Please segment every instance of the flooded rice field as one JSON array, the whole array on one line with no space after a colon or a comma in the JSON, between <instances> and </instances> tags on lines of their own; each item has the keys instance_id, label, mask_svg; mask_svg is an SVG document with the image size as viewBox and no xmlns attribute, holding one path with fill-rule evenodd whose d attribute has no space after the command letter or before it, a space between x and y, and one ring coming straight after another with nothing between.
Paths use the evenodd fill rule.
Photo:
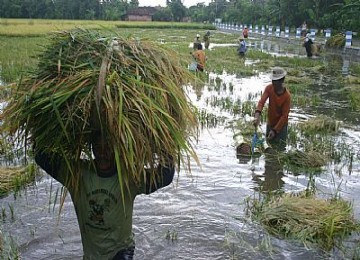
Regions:
<instances>
[{"instance_id":1,"label":"flooded rice field","mask_svg":"<svg viewBox=\"0 0 360 260\"><path fill-rule=\"evenodd\" d=\"M246 212L246 199L257 196L258 191L281 190L288 192L297 192L305 190L309 184L309 175L305 172L295 173L279 165L267 165L263 156L247 160L239 160L236 155L233 129L228 123L245 116L236 114L227 104L241 104L247 101L256 102L265 86L270 82L269 73L260 73L254 77L238 78L225 72L220 75L209 73L207 81L187 87L189 97L199 110L215 116L217 120L205 123L194 143L201 165L193 164L191 173L181 171L173 184L150 195L141 195L136 198L134 208L133 227L136 242L135 259L255 259L350 259L360 247L359 237L355 235L350 236L345 243L346 250L335 249L329 252L314 248L307 248L301 242L279 239L268 234L261 225L250 219ZM82 259L82 248L79 230L74 209L69 195L59 216L59 196L61 189L60 184L46 175L41 175L35 184L24 190L1 199L2 219L1 229L4 237L3 243L9 255L14 254L12 247L17 247L22 259ZM336 162L329 162L313 180L321 197L330 197L336 194L353 203L355 219L360 220L360 169L359 160L360 132L358 113L352 112L336 91L338 87L331 78L323 78L308 90L322 98L320 103L310 103L303 107L292 106L289 118L290 125L321 114L330 116L343 122L335 138L339 146L352 154L352 161L346 159ZM265 122L259 131L265 133ZM246 115L250 119L252 115Z\"/></svg>"}]
</instances>

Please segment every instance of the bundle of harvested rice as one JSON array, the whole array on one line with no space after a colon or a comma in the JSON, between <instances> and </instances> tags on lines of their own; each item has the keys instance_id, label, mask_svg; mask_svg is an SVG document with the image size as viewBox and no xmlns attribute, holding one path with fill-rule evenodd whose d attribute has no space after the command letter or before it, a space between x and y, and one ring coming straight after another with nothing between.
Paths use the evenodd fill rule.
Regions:
<instances>
[{"instance_id":1,"label":"bundle of harvested rice","mask_svg":"<svg viewBox=\"0 0 360 260\"><path fill-rule=\"evenodd\" d=\"M353 231L360 231L360 224L354 218L351 204L341 199L331 200L320 199L313 197L300 196L292 194L286 194L279 197L274 197L263 204L260 212L257 212L257 216L262 224L269 230L269 232L280 237L285 237L299 240L306 244L311 243L315 243L326 250L330 250L335 244L337 239L341 239L348 235Z\"/></svg>"},{"instance_id":2,"label":"bundle of harvested rice","mask_svg":"<svg viewBox=\"0 0 360 260\"><path fill-rule=\"evenodd\" d=\"M325 47L336 48L343 48L345 45L345 35L343 33L339 33L329 38L326 42Z\"/></svg>"},{"instance_id":3,"label":"bundle of harvested rice","mask_svg":"<svg viewBox=\"0 0 360 260\"><path fill-rule=\"evenodd\" d=\"M185 168L189 166L189 157L197 158L191 144L192 137L196 134L197 122L195 114L182 86L190 81L192 77L176 52L156 43L122 37L118 35L104 36L97 31L78 29L72 31L57 32L52 35L50 43L41 56L38 67L32 75L20 82L2 116L8 131L23 141L29 139L36 143L36 149L49 153L57 153L65 157L75 168L80 162L80 154L86 154L91 159L90 147L92 135L100 131L113 146L120 181L126 181L131 177L136 181L143 177L143 169L171 157L185 163ZM156 175L156 170L152 168L152 173Z\"/></svg>"},{"instance_id":4,"label":"bundle of harvested rice","mask_svg":"<svg viewBox=\"0 0 360 260\"><path fill-rule=\"evenodd\" d=\"M291 150L286 153L280 153L278 154L280 161L284 162L284 163L292 166L296 166L296 167L312 169L319 168L326 165L327 161L327 157L324 155L314 150L306 151L306 152L295 149L296 150Z\"/></svg>"},{"instance_id":5,"label":"bundle of harvested rice","mask_svg":"<svg viewBox=\"0 0 360 260\"><path fill-rule=\"evenodd\" d=\"M326 133L333 133L338 131L340 126L341 122L326 116L321 115L310 119L303 123L299 124L300 129L306 134L319 133L317 132Z\"/></svg>"}]
</instances>

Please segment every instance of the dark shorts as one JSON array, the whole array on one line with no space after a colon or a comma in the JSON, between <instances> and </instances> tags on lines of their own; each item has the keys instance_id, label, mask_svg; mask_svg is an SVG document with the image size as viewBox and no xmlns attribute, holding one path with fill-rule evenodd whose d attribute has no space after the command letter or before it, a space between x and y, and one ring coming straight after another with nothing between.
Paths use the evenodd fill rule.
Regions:
<instances>
[{"instance_id":1,"label":"dark shorts","mask_svg":"<svg viewBox=\"0 0 360 260\"><path fill-rule=\"evenodd\" d=\"M126 249L121 250L117 253L113 259L114 260L133 260L135 247L131 247Z\"/></svg>"},{"instance_id":2,"label":"dark shorts","mask_svg":"<svg viewBox=\"0 0 360 260\"><path fill-rule=\"evenodd\" d=\"M277 133L273 139L268 141L269 145L270 145L275 149L283 151L286 147L286 143L288 130L288 125L285 125L281 130L279 133ZM268 125L267 125L266 130L266 135L267 137L269 133L271 129L272 128Z\"/></svg>"}]
</instances>

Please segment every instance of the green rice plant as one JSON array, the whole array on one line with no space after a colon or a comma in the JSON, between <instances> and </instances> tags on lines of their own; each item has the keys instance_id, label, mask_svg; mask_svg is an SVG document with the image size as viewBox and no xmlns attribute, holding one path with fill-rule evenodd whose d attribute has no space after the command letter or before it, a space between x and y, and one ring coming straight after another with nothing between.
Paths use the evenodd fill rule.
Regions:
<instances>
[{"instance_id":1,"label":"green rice plant","mask_svg":"<svg viewBox=\"0 0 360 260\"><path fill-rule=\"evenodd\" d=\"M8 204L8 205L10 212L11 220L14 221L15 220L14 207L12 204Z\"/></svg>"},{"instance_id":2,"label":"green rice plant","mask_svg":"<svg viewBox=\"0 0 360 260\"><path fill-rule=\"evenodd\" d=\"M12 236L5 233L1 233L0 231L1 246L0 247L0 258L3 259L19 260L22 259L21 256L20 251L18 246L14 240Z\"/></svg>"},{"instance_id":3,"label":"green rice plant","mask_svg":"<svg viewBox=\"0 0 360 260\"><path fill-rule=\"evenodd\" d=\"M118 22L115 27L122 28L134 28L149 29L147 28L156 29L164 29L168 28L180 30L178 29L187 29L208 30L215 30L216 28L213 24L194 23L172 22L150 22L152 23L147 22L135 21L137 22L134 21L130 22Z\"/></svg>"},{"instance_id":4,"label":"green rice plant","mask_svg":"<svg viewBox=\"0 0 360 260\"><path fill-rule=\"evenodd\" d=\"M207 55L209 56L206 63L207 70L218 74L222 74L224 70L230 74L235 74L241 76L250 76L254 75L254 69L252 65L244 65L241 61L240 57L237 54L236 48L235 44L234 46L221 47L217 47L211 50L211 52ZM223 58L226 57L226 59Z\"/></svg>"},{"instance_id":5,"label":"green rice plant","mask_svg":"<svg viewBox=\"0 0 360 260\"><path fill-rule=\"evenodd\" d=\"M242 103L240 99L239 99L235 101L232 108L232 115L236 116L237 115L241 115L241 105Z\"/></svg>"},{"instance_id":6,"label":"green rice plant","mask_svg":"<svg viewBox=\"0 0 360 260\"><path fill-rule=\"evenodd\" d=\"M205 128L209 128L216 127L218 124L223 123L224 123L226 119L222 117L220 117L212 113L205 111L207 110L201 109L203 110L197 111L197 117L200 125L202 129Z\"/></svg>"},{"instance_id":7,"label":"green rice plant","mask_svg":"<svg viewBox=\"0 0 360 260\"><path fill-rule=\"evenodd\" d=\"M299 68L306 69L306 71L317 71L319 70L315 67L318 66L322 67L323 65L323 61L319 60L307 59L305 59L301 57L292 57L290 58L281 56L275 58L275 66L287 67L294 68Z\"/></svg>"},{"instance_id":8,"label":"green rice plant","mask_svg":"<svg viewBox=\"0 0 360 260\"><path fill-rule=\"evenodd\" d=\"M358 63L351 63L350 66L350 70L353 75L358 75L359 78L360 74L360 64Z\"/></svg>"},{"instance_id":9,"label":"green rice plant","mask_svg":"<svg viewBox=\"0 0 360 260\"><path fill-rule=\"evenodd\" d=\"M360 84L352 84L349 86L348 93L348 97L350 101L350 106L352 110L356 110L355 111L360 109Z\"/></svg>"},{"instance_id":10,"label":"green rice plant","mask_svg":"<svg viewBox=\"0 0 360 260\"><path fill-rule=\"evenodd\" d=\"M19 79L25 72L30 70L34 68L38 62L35 57L39 52L40 48L40 44L45 45L47 41L40 37L8 37L0 36L0 62L1 66L0 73L0 86L3 85L4 86L13 82ZM7 95L7 92L3 93Z\"/></svg>"},{"instance_id":11,"label":"green rice plant","mask_svg":"<svg viewBox=\"0 0 360 260\"><path fill-rule=\"evenodd\" d=\"M37 69L29 76L20 81L2 116L6 130L25 146L29 143L36 142L36 149L45 153L62 155L69 162L68 166L73 175L73 181L78 181L77 174L70 169L76 169L81 161L80 156L83 152L91 159L90 146L93 134L99 132L113 145L122 195L127 190L129 180L133 179L137 182L143 177L143 167L165 161L169 155L183 163L186 169L190 170L189 157L193 158L198 162L196 154L192 147L191 138L196 136L197 122L194 110L182 87L194 78L184 65L177 53L159 44L149 41L122 37L112 32L101 32L93 30L77 29L72 31L63 31L52 34L44 52L40 55ZM151 182L155 179L156 169L151 168L152 177Z\"/></svg>"},{"instance_id":12,"label":"green rice plant","mask_svg":"<svg viewBox=\"0 0 360 260\"><path fill-rule=\"evenodd\" d=\"M2 214L1 215L3 222L5 220L7 216L6 214L6 210L7 209L3 208L1 210Z\"/></svg>"},{"instance_id":13,"label":"green rice plant","mask_svg":"<svg viewBox=\"0 0 360 260\"><path fill-rule=\"evenodd\" d=\"M255 131L255 128L252 122L250 121L246 121L242 118L231 122L230 121L228 128L229 126L232 130L233 128L234 136L235 137L238 135L242 135L244 138L251 139Z\"/></svg>"},{"instance_id":14,"label":"green rice plant","mask_svg":"<svg viewBox=\"0 0 360 260\"><path fill-rule=\"evenodd\" d=\"M168 230L165 236L166 239L171 241L173 242L177 240L178 238L178 233L176 231L172 230Z\"/></svg>"},{"instance_id":15,"label":"green rice plant","mask_svg":"<svg viewBox=\"0 0 360 260\"><path fill-rule=\"evenodd\" d=\"M255 113L256 107L256 103L252 101L248 100L245 100L247 101L242 102L241 107L241 113L243 116L248 115L252 115L252 117Z\"/></svg>"},{"instance_id":16,"label":"green rice plant","mask_svg":"<svg viewBox=\"0 0 360 260\"><path fill-rule=\"evenodd\" d=\"M20 190L25 186L30 183L31 183L35 180L36 172L33 164L32 164L25 167L22 166L18 167L0 167L0 196L3 196L7 194L11 191L15 191L15 193Z\"/></svg>"},{"instance_id":17,"label":"green rice plant","mask_svg":"<svg viewBox=\"0 0 360 260\"><path fill-rule=\"evenodd\" d=\"M23 37L32 36L43 36L47 34L55 31L66 30L71 30L80 27L90 29L111 28L115 28L115 25L119 23L119 21L81 20L75 20L35 19L0 19L0 35L5 36L19 36Z\"/></svg>"}]
</instances>

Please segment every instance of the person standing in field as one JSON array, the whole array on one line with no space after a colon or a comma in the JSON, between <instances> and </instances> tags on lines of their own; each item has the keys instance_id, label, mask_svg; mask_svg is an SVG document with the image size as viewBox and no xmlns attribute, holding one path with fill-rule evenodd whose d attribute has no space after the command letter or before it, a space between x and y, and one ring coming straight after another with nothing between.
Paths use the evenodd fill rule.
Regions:
<instances>
[{"instance_id":1,"label":"person standing in field","mask_svg":"<svg viewBox=\"0 0 360 260\"><path fill-rule=\"evenodd\" d=\"M198 71L203 72L205 67L206 57L206 55L202 47L202 44L199 44L198 47L198 49L192 53L193 58L194 58L197 63L197 66L196 71Z\"/></svg>"},{"instance_id":2,"label":"person standing in field","mask_svg":"<svg viewBox=\"0 0 360 260\"><path fill-rule=\"evenodd\" d=\"M205 49L208 49L210 44L210 31L207 31L207 32L204 36L203 38L205 47Z\"/></svg>"},{"instance_id":3,"label":"person standing in field","mask_svg":"<svg viewBox=\"0 0 360 260\"><path fill-rule=\"evenodd\" d=\"M243 32L242 31L243 36L245 39L248 38L248 34L249 34L247 26L245 26Z\"/></svg>"},{"instance_id":4,"label":"person standing in field","mask_svg":"<svg viewBox=\"0 0 360 260\"><path fill-rule=\"evenodd\" d=\"M304 39L303 44L303 48L304 46L307 54L308 59L309 57L310 59L313 55L312 50L313 52L313 42L311 38L310 39L310 35L311 34L307 33Z\"/></svg>"},{"instance_id":5,"label":"person standing in field","mask_svg":"<svg viewBox=\"0 0 360 260\"><path fill-rule=\"evenodd\" d=\"M69 170L66 165L68 163L65 158L59 155L50 155L37 150L35 144L35 162L50 175L65 186L70 193L75 209L80 230L84 256L83 259L88 260L133 260L135 246L134 237L132 231L132 219L134 199L139 194L149 194L154 192L159 189L168 185L173 181L174 171L173 161L170 157L166 165L157 165L157 177L152 176L144 169L144 177L140 181L136 181L129 176L128 185L122 184L124 191L123 196L116 165L113 147L99 131L93 134L92 150L95 160L83 160L82 165L79 169L73 169ZM74 176L79 176L80 181L74 181Z\"/></svg>"},{"instance_id":6,"label":"person standing in field","mask_svg":"<svg viewBox=\"0 0 360 260\"><path fill-rule=\"evenodd\" d=\"M272 71L271 80L272 78L272 83L266 86L264 91L258 103L256 108L254 118L255 116L254 124L256 128L260 122L260 116L266 101L269 100L268 111L268 116L266 130L266 135L268 143L273 147L281 150L285 149L286 145L288 126L288 117L290 109L291 97L289 90L285 87L284 83L285 77L287 73L284 69L279 67L275 67Z\"/></svg>"},{"instance_id":7,"label":"person standing in field","mask_svg":"<svg viewBox=\"0 0 360 260\"><path fill-rule=\"evenodd\" d=\"M304 38L306 36L307 30L307 24L305 20L301 26L301 34Z\"/></svg>"},{"instance_id":8,"label":"person standing in field","mask_svg":"<svg viewBox=\"0 0 360 260\"><path fill-rule=\"evenodd\" d=\"M243 36L240 36L239 41L238 53L241 58L245 58L245 54L247 50L246 42L245 41Z\"/></svg>"},{"instance_id":9,"label":"person standing in field","mask_svg":"<svg viewBox=\"0 0 360 260\"><path fill-rule=\"evenodd\" d=\"M197 34L194 40L193 45L193 49L196 50L198 49L198 45L201 44L200 35L201 34Z\"/></svg>"}]
</instances>

